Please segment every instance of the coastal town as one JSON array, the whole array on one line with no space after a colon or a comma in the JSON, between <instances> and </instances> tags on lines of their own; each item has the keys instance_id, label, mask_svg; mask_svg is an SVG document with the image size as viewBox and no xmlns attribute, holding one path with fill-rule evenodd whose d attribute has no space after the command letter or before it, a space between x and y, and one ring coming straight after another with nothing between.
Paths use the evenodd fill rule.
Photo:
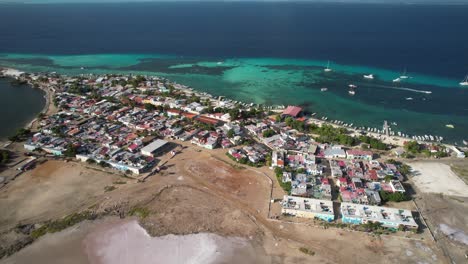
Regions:
<instances>
[{"instance_id":1,"label":"coastal town","mask_svg":"<svg viewBox=\"0 0 468 264\"><path fill-rule=\"evenodd\" d=\"M283 199L271 199L269 208L280 206L279 212L269 209L268 217L277 221L313 220L323 224L343 225L366 232L383 233L419 233L424 222L419 213L398 204L410 201L413 189L407 181L412 169L399 159L417 156L436 159L447 157L465 159L464 149L428 138L419 140L396 136L385 124L381 131L370 131L316 117L299 106L271 107L244 103L196 91L189 87L159 77L134 75L99 75L65 76L53 73L37 74L5 70L2 74L28 83L47 92L48 102L55 110L40 114L29 127L12 136L9 140L20 142L29 158L16 166L20 172L34 168L39 157L78 161L86 165L112 170L142 182L164 170L163 156L171 158L180 154L182 144L195 146L205 151L222 150L228 158L240 166L256 168L267 167L282 189ZM7 185L11 179L5 179L3 184Z\"/></svg>"}]
</instances>

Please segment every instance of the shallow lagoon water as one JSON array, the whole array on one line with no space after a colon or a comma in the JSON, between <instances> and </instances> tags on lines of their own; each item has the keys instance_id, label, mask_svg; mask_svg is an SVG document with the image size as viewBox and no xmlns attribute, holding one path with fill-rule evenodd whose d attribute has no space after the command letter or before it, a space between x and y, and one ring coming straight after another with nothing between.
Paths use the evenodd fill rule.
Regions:
<instances>
[{"instance_id":1,"label":"shallow lagoon water","mask_svg":"<svg viewBox=\"0 0 468 264\"><path fill-rule=\"evenodd\" d=\"M458 80L409 72L410 78L404 82L396 84L391 81L402 73L384 69L331 63L332 72L327 73L323 71L327 61L262 58L214 58L184 57L169 55L131 54L49 55L31 54L1 54L0 65L6 65L28 71L38 72L43 71L54 71L68 75L98 73L148 74L161 76L218 96L222 95L237 100L259 104L284 105L301 105L310 113L315 113L319 116L326 116L330 119L338 119L356 126L368 126L380 128L385 120L398 123L394 130L410 134L442 136L451 142L464 140L467 136L468 126L468 89L458 86ZM358 86L355 96L350 96L348 92L350 83ZM374 73L375 80L365 80L363 74ZM328 87L328 92L321 92L320 87ZM454 124L454 129L447 128L445 124ZM423 93L430 90L431 94Z\"/></svg>"},{"instance_id":2,"label":"shallow lagoon water","mask_svg":"<svg viewBox=\"0 0 468 264\"><path fill-rule=\"evenodd\" d=\"M12 80L6 79L0 79L0 139L4 139L14 134L17 129L27 125L30 121L36 117L39 112L43 109L46 101L44 97L45 93L41 90L33 88L27 85L13 85L9 82Z\"/></svg>"}]
</instances>

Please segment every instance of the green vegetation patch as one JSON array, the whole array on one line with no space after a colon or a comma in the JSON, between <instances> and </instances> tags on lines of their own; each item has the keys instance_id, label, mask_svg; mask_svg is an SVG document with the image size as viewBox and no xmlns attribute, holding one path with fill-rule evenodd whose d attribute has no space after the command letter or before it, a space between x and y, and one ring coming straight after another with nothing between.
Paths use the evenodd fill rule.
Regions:
<instances>
[{"instance_id":1,"label":"green vegetation patch","mask_svg":"<svg viewBox=\"0 0 468 264\"><path fill-rule=\"evenodd\" d=\"M128 214L131 216L136 216L143 219L150 215L150 210L146 208L142 207L135 207L131 209Z\"/></svg>"},{"instance_id":2,"label":"green vegetation patch","mask_svg":"<svg viewBox=\"0 0 468 264\"><path fill-rule=\"evenodd\" d=\"M290 194L291 190L291 183L289 182L283 183L282 179L283 175L283 170L281 168L277 167L275 167L275 173L277 180L279 184L286 193Z\"/></svg>"},{"instance_id":3,"label":"green vegetation patch","mask_svg":"<svg viewBox=\"0 0 468 264\"><path fill-rule=\"evenodd\" d=\"M312 256L316 255L315 254L315 252L308 248L302 247L298 249L300 250L298 251L300 251L305 254Z\"/></svg>"},{"instance_id":4,"label":"green vegetation patch","mask_svg":"<svg viewBox=\"0 0 468 264\"><path fill-rule=\"evenodd\" d=\"M119 181L121 180L117 181L114 181L113 184L125 184L128 182L124 181Z\"/></svg>"},{"instance_id":5,"label":"green vegetation patch","mask_svg":"<svg viewBox=\"0 0 468 264\"><path fill-rule=\"evenodd\" d=\"M389 193L384 191L380 191L379 193L384 203L389 201L396 202L409 201L410 199L405 193L397 192L393 193Z\"/></svg>"},{"instance_id":6,"label":"green vegetation patch","mask_svg":"<svg viewBox=\"0 0 468 264\"><path fill-rule=\"evenodd\" d=\"M10 157L10 155L8 151L6 150L0 150L0 165L5 164L9 161Z\"/></svg>"},{"instance_id":7,"label":"green vegetation patch","mask_svg":"<svg viewBox=\"0 0 468 264\"><path fill-rule=\"evenodd\" d=\"M109 192L114 190L117 188L114 186L105 186L104 188L105 192Z\"/></svg>"},{"instance_id":8,"label":"green vegetation patch","mask_svg":"<svg viewBox=\"0 0 468 264\"><path fill-rule=\"evenodd\" d=\"M30 236L35 240L48 233L53 233L61 231L85 220L93 220L97 218L97 215L89 211L83 211L85 212L71 214L61 219L44 223L43 225L36 229L31 232Z\"/></svg>"}]
</instances>

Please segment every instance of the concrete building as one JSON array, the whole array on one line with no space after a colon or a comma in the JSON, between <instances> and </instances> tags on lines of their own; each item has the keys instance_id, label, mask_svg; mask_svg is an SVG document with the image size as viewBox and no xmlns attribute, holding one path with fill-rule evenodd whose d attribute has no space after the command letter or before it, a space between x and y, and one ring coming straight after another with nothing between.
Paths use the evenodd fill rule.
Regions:
<instances>
[{"instance_id":1,"label":"concrete building","mask_svg":"<svg viewBox=\"0 0 468 264\"><path fill-rule=\"evenodd\" d=\"M455 146L451 146L450 148L452 149L455 154L457 158L465 158L465 153L459 149Z\"/></svg>"},{"instance_id":2,"label":"concrete building","mask_svg":"<svg viewBox=\"0 0 468 264\"><path fill-rule=\"evenodd\" d=\"M373 159L373 153L370 151L366 151L354 149L351 149L346 151L347 159L354 159L367 160L369 161Z\"/></svg>"},{"instance_id":3,"label":"concrete building","mask_svg":"<svg viewBox=\"0 0 468 264\"><path fill-rule=\"evenodd\" d=\"M153 156L162 153L166 147L168 142L164 140L158 139L148 145L144 147L141 149L141 153L146 156L148 156L155 157Z\"/></svg>"},{"instance_id":4,"label":"concrete building","mask_svg":"<svg viewBox=\"0 0 468 264\"><path fill-rule=\"evenodd\" d=\"M342 223L359 224L364 224L370 222L377 222L381 223L384 227L396 229L401 225L411 229L417 229L418 226L413 217L411 211L402 209L391 208L385 207L364 205L351 203L347 203L343 202L341 206Z\"/></svg>"},{"instance_id":5,"label":"concrete building","mask_svg":"<svg viewBox=\"0 0 468 264\"><path fill-rule=\"evenodd\" d=\"M328 159L339 158L346 158L346 153L343 149L339 148L327 148L324 152L324 157Z\"/></svg>"},{"instance_id":6,"label":"concrete building","mask_svg":"<svg viewBox=\"0 0 468 264\"><path fill-rule=\"evenodd\" d=\"M332 201L313 199L306 198L300 197L289 196L285 195L282 202L282 213L305 218L317 218L326 221L330 222L334 220L333 203Z\"/></svg>"}]
</instances>

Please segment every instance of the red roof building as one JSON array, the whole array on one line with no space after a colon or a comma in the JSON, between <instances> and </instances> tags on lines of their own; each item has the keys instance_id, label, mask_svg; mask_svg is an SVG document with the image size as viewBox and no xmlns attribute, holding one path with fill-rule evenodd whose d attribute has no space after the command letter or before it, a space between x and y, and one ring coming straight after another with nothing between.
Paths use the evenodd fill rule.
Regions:
<instances>
[{"instance_id":1,"label":"red roof building","mask_svg":"<svg viewBox=\"0 0 468 264\"><path fill-rule=\"evenodd\" d=\"M295 106L288 106L283 112L283 113L281 114L286 115L293 117L297 117L302 110L302 108Z\"/></svg>"}]
</instances>

